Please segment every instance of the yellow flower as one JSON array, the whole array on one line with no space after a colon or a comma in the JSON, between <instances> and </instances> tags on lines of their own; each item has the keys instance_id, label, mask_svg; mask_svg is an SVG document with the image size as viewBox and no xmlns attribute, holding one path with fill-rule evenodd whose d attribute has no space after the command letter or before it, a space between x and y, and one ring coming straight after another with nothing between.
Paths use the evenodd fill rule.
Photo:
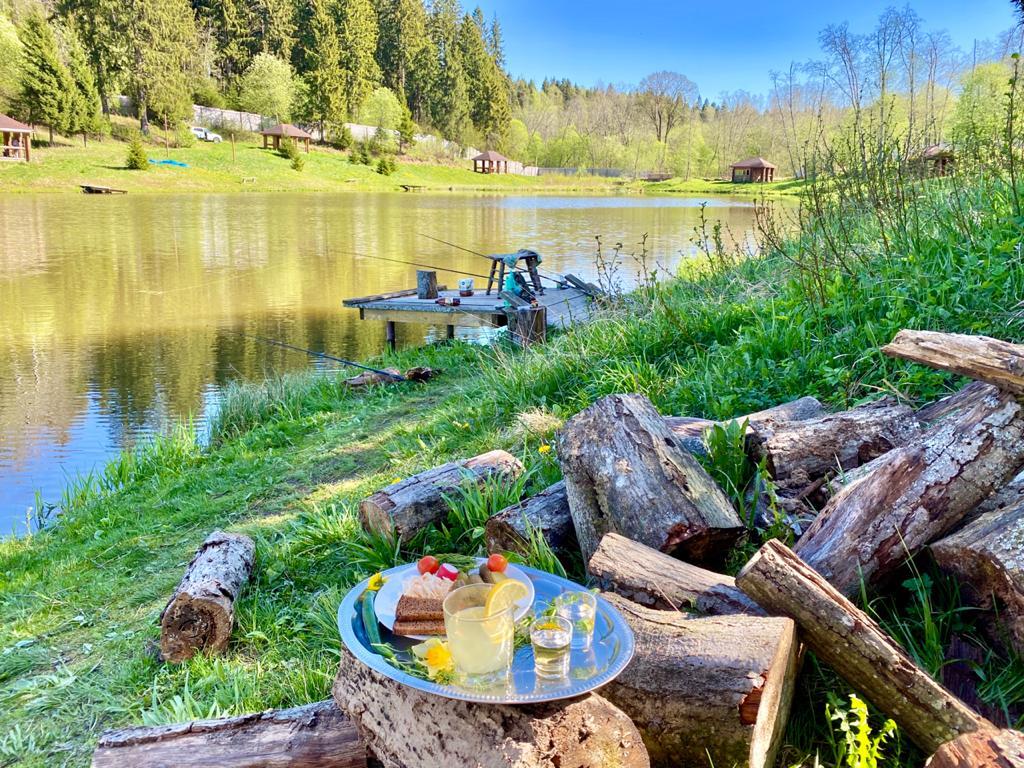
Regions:
<instances>
[{"instance_id":1,"label":"yellow flower","mask_svg":"<svg viewBox=\"0 0 1024 768\"><path fill-rule=\"evenodd\" d=\"M395 484L400 483L404 480L402 479L404 478L398 477L392 479L391 484Z\"/></svg>"},{"instance_id":2,"label":"yellow flower","mask_svg":"<svg viewBox=\"0 0 1024 768\"><path fill-rule=\"evenodd\" d=\"M548 454L551 450L551 446L548 444L542 444L538 449L538 453L543 454Z\"/></svg>"},{"instance_id":3,"label":"yellow flower","mask_svg":"<svg viewBox=\"0 0 1024 768\"><path fill-rule=\"evenodd\" d=\"M387 580L382 574L378 572L371 577L368 582L367 590L374 592L378 592Z\"/></svg>"},{"instance_id":4,"label":"yellow flower","mask_svg":"<svg viewBox=\"0 0 1024 768\"><path fill-rule=\"evenodd\" d=\"M442 683L450 682L454 673L454 661L446 641L435 637L414 646L411 650L416 657L421 660L427 670L427 674L430 679Z\"/></svg>"}]
</instances>

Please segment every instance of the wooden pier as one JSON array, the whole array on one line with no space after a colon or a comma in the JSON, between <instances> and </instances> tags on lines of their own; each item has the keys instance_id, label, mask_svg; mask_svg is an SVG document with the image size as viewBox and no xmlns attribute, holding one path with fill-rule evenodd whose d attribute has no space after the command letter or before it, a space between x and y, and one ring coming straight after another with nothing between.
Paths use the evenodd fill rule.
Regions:
<instances>
[{"instance_id":1,"label":"wooden pier","mask_svg":"<svg viewBox=\"0 0 1024 768\"><path fill-rule=\"evenodd\" d=\"M84 193L89 194L127 194L127 190L120 189L97 185L81 184L83 185L79 185Z\"/></svg>"},{"instance_id":2,"label":"wooden pier","mask_svg":"<svg viewBox=\"0 0 1024 768\"><path fill-rule=\"evenodd\" d=\"M508 325L510 316L515 316L515 308L506 308L504 299L494 291L489 295L483 290L476 290L473 296L461 297L457 291L438 286L438 298L447 300L445 304L438 304L436 299L418 299L416 289L412 289L343 300L343 306L358 309L362 320L385 321L387 342L394 349L396 323L413 323L446 326L448 338L454 338L456 327L485 328L500 328ZM537 297L537 306L545 309L547 326L560 328L589 319L592 299L597 290L574 277L565 288L550 287ZM518 300L517 305L529 308L529 303ZM459 299L459 306L450 305L453 299Z\"/></svg>"}]
</instances>

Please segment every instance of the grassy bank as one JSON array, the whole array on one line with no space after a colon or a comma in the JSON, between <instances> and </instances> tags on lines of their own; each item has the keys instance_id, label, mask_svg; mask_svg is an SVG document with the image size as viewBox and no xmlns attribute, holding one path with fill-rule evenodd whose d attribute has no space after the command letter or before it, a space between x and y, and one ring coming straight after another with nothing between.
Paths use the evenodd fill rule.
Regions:
<instances>
[{"instance_id":1,"label":"grassy bank","mask_svg":"<svg viewBox=\"0 0 1024 768\"><path fill-rule=\"evenodd\" d=\"M110 138L83 146L80 139L58 138L52 146L33 147L31 163L0 162L0 188L5 193L80 193L79 184L90 184L126 190L133 194L150 193L309 191L337 192L401 190L405 185L431 191L460 191L562 193L578 192L638 194L649 190L661 194L755 194L754 185L736 185L725 182L629 183L598 177L487 175L474 173L468 160L460 164L437 164L399 159L397 171L388 177L377 172L374 167L351 162L348 153L317 146L306 156L303 170L295 172L287 159L255 142L237 142L233 151L229 141L217 144L200 142L191 147L166 149L153 143L146 147L150 159L187 163L187 168L154 164L146 171L135 171L125 168L127 144ZM755 186L768 194L789 193L786 183Z\"/></svg>"},{"instance_id":2,"label":"grassy bank","mask_svg":"<svg viewBox=\"0 0 1024 768\"><path fill-rule=\"evenodd\" d=\"M62 521L30 538L0 542L0 765L85 766L99 730L128 723L163 723L319 700L327 696L338 653L335 611L345 589L363 576L413 556L398 544L361 536L354 516L359 498L386 484L444 461L501 446L521 457L529 470L527 493L558 478L557 460L548 447L559 422L604 394L627 391L644 392L665 413L726 417L810 393L837 409L888 392L914 404L950 391L959 383L948 376L882 357L877 349L902 327L966 331L1020 340L1024 333L1016 307L1024 294L1019 222L1002 184L980 182L962 189L946 183L919 188L912 225L890 232L877 217L847 215L843 226L851 258L843 264L809 259L820 236L812 227L767 258L748 260L711 248L700 274L648 287L638 305L625 298L594 323L568 331L537 352L474 348L460 343L388 356L387 364L440 367L445 374L428 384L349 392L330 376L300 376L230 392L208 449L200 449L188 433L177 434L112 464L102 476L67 493ZM157 663L153 650L159 613L197 544L217 526L248 533L258 541L254 580L240 602L232 645L227 655L171 667ZM977 638L966 615L936 577L896 589L872 605L933 672L952 631L966 635L988 655L976 674L995 681L994 671L1024 669L1019 660L1000 657ZM848 687L812 662L807 663L782 762L792 764L819 750L826 764L837 763L825 710L826 692L845 697ZM454 506L449 526L426 544L434 551L472 551L480 545L479 522L507 501L509 489L492 488L487 506L469 499ZM986 700L1012 714L1024 698L1023 673L984 688ZM914 765L919 758L905 748L889 765Z\"/></svg>"}]
</instances>

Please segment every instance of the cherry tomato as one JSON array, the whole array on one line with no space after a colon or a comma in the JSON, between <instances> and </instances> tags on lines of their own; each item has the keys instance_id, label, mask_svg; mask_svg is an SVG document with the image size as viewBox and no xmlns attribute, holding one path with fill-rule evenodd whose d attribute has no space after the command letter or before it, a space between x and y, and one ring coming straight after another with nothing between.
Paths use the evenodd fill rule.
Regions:
<instances>
[{"instance_id":1,"label":"cherry tomato","mask_svg":"<svg viewBox=\"0 0 1024 768\"><path fill-rule=\"evenodd\" d=\"M508 565L508 561L503 555L495 553L490 555L487 561L487 567L489 571L503 573L506 569Z\"/></svg>"},{"instance_id":2,"label":"cherry tomato","mask_svg":"<svg viewBox=\"0 0 1024 768\"><path fill-rule=\"evenodd\" d=\"M422 558L418 561L417 567L420 574L429 573L436 574L441 564L435 557L429 555Z\"/></svg>"},{"instance_id":3,"label":"cherry tomato","mask_svg":"<svg viewBox=\"0 0 1024 768\"><path fill-rule=\"evenodd\" d=\"M441 565L436 574L440 578L447 579L454 582L458 576L458 570L452 566L446 563L446 564Z\"/></svg>"}]
</instances>

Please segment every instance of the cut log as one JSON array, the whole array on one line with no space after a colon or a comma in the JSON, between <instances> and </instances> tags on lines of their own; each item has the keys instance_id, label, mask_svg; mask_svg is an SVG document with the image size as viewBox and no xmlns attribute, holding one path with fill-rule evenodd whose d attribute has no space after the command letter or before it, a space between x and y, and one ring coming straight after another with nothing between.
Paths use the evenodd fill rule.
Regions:
<instances>
[{"instance_id":1,"label":"cut log","mask_svg":"<svg viewBox=\"0 0 1024 768\"><path fill-rule=\"evenodd\" d=\"M766 459L770 475L783 493L803 490L816 481L839 470L846 471L866 463L896 448L907 444L920 433L920 424L909 406L899 405L893 398L884 398L879 401L843 412L772 427L770 433L762 434L755 428L752 443L755 459Z\"/></svg>"},{"instance_id":2,"label":"cut log","mask_svg":"<svg viewBox=\"0 0 1024 768\"><path fill-rule=\"evenodd\" d=\"M968 596L973 604L998 613L1001 627L1009 630L1009 641L1019 653L1024 653L1024 501L1015 506L985 514L958 532L931 545L931 550L940 567L958 576L961 584L969 587Z\"/></svg>"},{"instance_id":3,"label":"cut log","mask_svg":"<svg viewBox=\"0 0 1024 768\"><path fill-rule=\"evenodd\" d=\"M1024 768L1024 735L1020 731L1006 729L978 731L964 735L940 747L925 763L926 768Z\"/></svg>"},{"instance_id":4,"label":"cut log","mask_svg":"<svg viewBox=\"0 0 1024 768\"><path fill-rule=\"evenodd\" d=\"M170 765L179 768L346 768L365 768L366 750L356 728L332 700L290 709L172 725L130 728L103 732L93 756L91 768L165 768Z\"/></svg>"},{"instance_id":5,"label":"cut log","mask_svg":"<svg viewBox=\"0 0 1024 768\"><path fill-rule=\"evenodd\" d=\"M585 562L589 561L605 533L616 532L664 552L677 553L696 563L722 557L744 529L727 497L688 451L684 450L649 400L639 395L614 395L602 398L567 422L558 435L559 452L572 516Z\"/></svg>"},{"instance_id":6,"label":"cut log","mask_svg":"<svg viewBox=\"0 0 1024 768\"><path fill-rule=\"evenodd\" d=\"M1024 346L982 336L911 330L901 330L891 343L882 348L882 352L890 356L924 364L931 367L952 372L992 384L1007 392L1024 394Z\"/></svg>"},{"instance_id":7,"label":"cut log","mask_svg":"<svg viewBox=\"0 0 1024 768\"><path fill-rule=\"evenodd\" d=\"M450 509L445 497L456 493L463 486L470 483L482 484L490 477L498 475L512 480L522 474L523 466L514 456L502 450L494 450L467 460L451 462L396 482L360 502L360 516L362 524L367 530L398 535L406 540L427 526L443 520Z\"/></svg>"},{"instance_id":8,"label":"cut log","mask_svg":"<svg viewBox=\"0 0 1024 768\"><path fill-rule=\"evenodd\" d=\"M416 295L419 300L432 300L438 298L437 272L429 270L417 270L417 286Z\"/></svg>"},{"instance_id":9,"label":"cut log","mask_svg":"<svg viewBox=\"0 0 1024 768\"><path fill-rule=\"evenodd\" d=\"M825 409L817 399L812 397L804 397L799 399L723 422L691 417L665 417L666 422L671 430L682 442L683 447L693 453L705 453L704 438L706 431L716 424L726 424L732 421L748 421L748 436L756 432L766 436L777 426L819 417L825 415Z\"/></svg>"},{"instance_id":10,"label":"cut log","mask_svg":"<svg viewBox=\"0 0 1024 768\"><path fill-rule=\"evenodd\" d=\"M485 525L485 530L488 552L508 551L525 555L529 550L530 535L541 535L555 553L567 554L579 549L569 507L564 480L559 482L520 503L505 508L490 518Z\"/></svg>"},{"instance_id":11,"label":"cut log","mask_svg":"<svg viewBox=\"0 0 1024 768\"><path fill-rule=\"evenodd\" d=\"M410 768L421 766L473 766L477 768L595 768L599 766L620 766L624 768L645 768L651 764L638 729L623 712L596 694L547 704L515 706L478 704L443 698L397 683L356 660L347 650L342 649L339 671L333 687L334 700L356 725L374 755L388 768Z\"/></svg>"},{"instance_id":12,"label":"cut log","mask_svg":"<svg viewBox=\"0 0 1024 768\"><path fill-rule=\"evenodd\" d=\"M161 656L166 661L176 663L187 660L199 651L220 652L227 647L233 626L235 601L250 576L254 562L255 548L252 540L244 535L214 531L202 544L188 566L182 579L160 617L161 632L160 641Z\"/></svg>"},{"instance_id":13,"label":"cut log","mask_svg":"<svg viewBox=\"0 0 1024 768\"><path fill-rule=\"evenodd\" d=\"M989 386L983 382L977 381L971 383L949 396L928 404L919 409L916 413L918 420L925 425L929 425L941 419L959 415L963 411L973 407L989 393Z\"/></svg>"},{"instance_id":14,"label":"cut log","mask_svg":"<svg viewBox=\"0 0 1024 768\"><path fill-rule=\"evenodd\" d=\"M771 614L791 617L800 629L802 640L852 686L859 690L878 708L894 719L903 731L923 750L930 753L947 741L991 724L935 681L898 646L873 619L859 609L789 549L776 540L770 540L758 551L737 576L737 586Z\"/></svg>"},{"instance_id":15,"label":"cut log","mask_svg":"<svg viewBox=\"0 0 1024 768\"><path fill-rule=\"evenodd\" d=\"M746 616L700 617L646 608L611 593L605 596L622 614L636 635L636 651L630 666L601 692L632 719L642 733L653 765L700 768L710 765L758 768L771 765L787 722L797 670L797 645L794 625L790 619Z\"/></svg>"},{"instance_id":16,"label":"cut log","mask_svg":"<svg viewBox=\"0 0 1024 768\"><path fill-rule=\"evenodd\" d=\"M608 533L601 540L600 544L588 564L588 570L600 586L644 606L665 610L694 610L700 614L715 615L743 614L764 615L764 611L737 588L732 577L714 572L686 563L615 533Z\"/></svg>"},{"instance_id":17,"label":"cut log","mask_svg":"<svg viewBox=\"0 0 1024 768\"><path fill-rule=\"evenodd\" d=\"M869 585L877 585L908 558L931 542L947 533L994 490L1003 486L1024 467L1024 408L1013 395L990 388L988 395L959 418L943 420L925 432L913 444L886 454L871 472L835 495L795 546L796 553L842 592L852 594L859 589L862 577Z\"/></svg>"}]
</instances>

